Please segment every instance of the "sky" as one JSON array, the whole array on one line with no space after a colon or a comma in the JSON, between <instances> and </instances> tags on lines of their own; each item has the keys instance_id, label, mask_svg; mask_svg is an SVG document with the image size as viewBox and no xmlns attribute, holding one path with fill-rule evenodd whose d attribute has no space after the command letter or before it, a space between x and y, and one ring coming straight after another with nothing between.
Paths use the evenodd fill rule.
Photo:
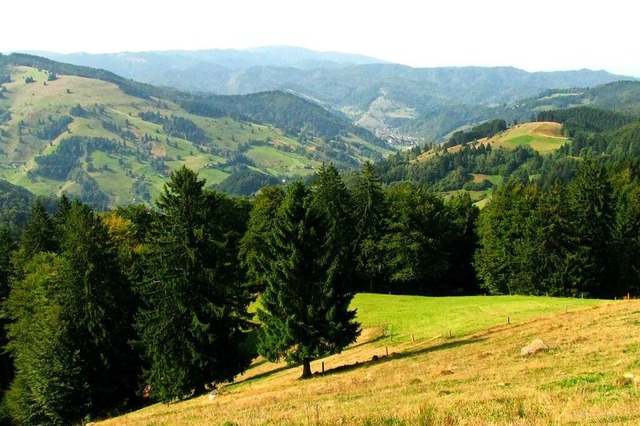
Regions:
<instances>
[{"instance_id":1,"label":"sky","mask_svg":"<svg viewBox=\"0 0 640 426\"><path fill-rule=\"evenodd\" d=\"M241 49L273 45L299 46L316 50L355 53L416 67L459 66L512 66L530 71L568 70L586 68L640 77L636 8L630 0L587 1L559 0L508 1L500 0L385 0L233 0L227 1L187 0L112 0L105 2L69 0L30 0L26 2L12 1L2 5L2 22L0 26L0 52L33 51L108 53L128 51L220 49Z\"/></svg>"}]
</instances>

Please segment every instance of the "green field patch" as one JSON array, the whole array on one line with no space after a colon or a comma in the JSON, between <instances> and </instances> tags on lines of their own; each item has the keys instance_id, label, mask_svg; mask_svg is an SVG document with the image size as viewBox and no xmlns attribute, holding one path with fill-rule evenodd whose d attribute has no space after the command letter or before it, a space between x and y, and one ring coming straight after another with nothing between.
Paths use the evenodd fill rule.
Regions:
<instances>
[{"instance_id":1,"label":"green field patch","mask_svg":"<svg viewBox=\"0 0 640 426\"><path fill-rule=\"evenodd\" d=\"M87 166L87 170L92 177L97 181L100 187L104 192L112 197L115 204L119 204L135 196L131 191L133 180L127 176L126 171L121 167L117 156L99 151L95 151L91 157L91 169Z\"/></svg>"},{"instance_id":2,"label":"green field patch","mask_svg":"<svg viewBox=\"0 0 640 426\"><path fill-rule=\"evenodd\" d=\"M358 310L358 319L364 327L382 327L393 341L409 341L413 334L414 338L429 339L441 336L448 336L449 330L454 337L460 337L490 327L508 323L518 323L540 315L565 312L566 309L577 309L589 307L605 303L601 300L523 296L490 296L442 297L401 296L373 294L356 294L352 306Z\"/></svg>"},{"instance_id":3,"label":"green field patch","mask_svg":"<svg viewBox=\"0 0 640 426\"><path fill-rule=\"evenodd\" d=\"M276 175L296 174L305 175L314 173L316 168L320 166L319 162L311 161L300 155L291 153L284 153L279 150L269 146L258 146L249 150L245 155L261 167Z\"/></svg>"},{"instance_id":4,"label":"green field patch","mask_svg":"<svg viewBox=\"0 0 640 426\"><path fill-rule=\"evenodd\" d=\"M25 171L20 171L7 175L3 174L3 178L16 185L22 186L30 191L34 194L40 196L50 196L52 193L57 195L64 189L64 182L62 182L32 174L28 175Z\"/></svg>"},{"instance_id":5,"label":"green field patch","mask_svg":"<svg viewBox=\"0 0 640 426\"><path fill-rule=\"evenodd\" d=\"M165 164L172 170L176 170L185 165L198 173L200 179L206 179L206 185L211 185L219 183L228 177L229 173L219 169L206 167L205 166L213 162L210 158L198 157L188 157L183 161L166 161Z\"/></svg>"},{"instance_id":6,"label":"green field patch","mask_svg":"<svg viewBox=\"0 0 640 426\"><path fill-rule=\"evenodd\" d=\"M490 139L489 142L492 146L499 147L509 148L513 149L519 146L529 146L542 154L553 152L569 141L569 139L564 137L561 132L562 127L559 123L536 122L526 123L515 126Z\"/></svg>"},{"instance_id":7,"label":"green field patch","mask_svg":"<svg viewBox=\"0 0 640 426\"><path fill-rule=\"evenodd\" d=\"M473 182L480 183L486 180L488 180L492 183L496 185L502 183L503 177L499 175L476 174L471 174L473 177Z\"/></svg>"},{"instance_id":8,"label":"green field patch","mask_svg":"<svg viewBox=\"0 0 640 426\"><path fill-rule=\"evenodd\" d=\"M603 381L605 377L605 373L588 373L583 375L569 378L561 380L552 384L551 387L564 388L574 388L579 386L583 386L589 384L598 383Z\"/></svg>"}]
</instances>

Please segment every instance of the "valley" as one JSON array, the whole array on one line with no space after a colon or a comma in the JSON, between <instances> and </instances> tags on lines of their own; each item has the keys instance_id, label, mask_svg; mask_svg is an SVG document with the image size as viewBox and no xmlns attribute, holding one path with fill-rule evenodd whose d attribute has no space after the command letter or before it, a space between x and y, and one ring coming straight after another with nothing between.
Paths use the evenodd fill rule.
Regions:
<instances>
[{"instance_id":1,"label":"valley","mask_svg":"<svg viewBox=\"0 0 640 426\"><path fill-rule=\"evenodd\" d=\"M280 47L258 51L130 52L118 54L76 54L62 55L44 52L38 54L65 62L103 68L142 82L180 88L185 90L233 95L275 90L282 90L301 95L346 115L352 122L375 132L381 131L409 138L421 139L420 143L440 141L456 130L498 117L521 122L526 121L541 108L557 108L582 102L600 104L590 93L576 88L593 87L624 80L631 81L638 79L604 72L585 70L531 73L511 67L460 67L416 68L383 62L374 58L328 55L322 52L299 51L295 48ZM538 94L549 91L538 99ZM263 54L262 61L256 60Z\"/></svg>"}]
</instances>

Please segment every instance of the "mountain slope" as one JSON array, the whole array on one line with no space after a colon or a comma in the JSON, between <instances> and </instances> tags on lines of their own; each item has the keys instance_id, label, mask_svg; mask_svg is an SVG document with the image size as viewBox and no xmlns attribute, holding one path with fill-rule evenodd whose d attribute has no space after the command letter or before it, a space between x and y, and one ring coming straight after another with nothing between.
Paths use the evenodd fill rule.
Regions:
<instances>
[{"instance_id":1,"label":"mountain slope","mask_svg":"<svg viewBox=\"0 0 640 426\"><path fill-rule=\"evenodd\" d=\"M342 111L354 122L387 137L412 135L436 141L460 127L494 118L505 116L504 107L521 99L532 97L545 90L590 87L630 78L599 71L585 70L531 73L509 67L485 68L481 67L414 68L406 66L362 61L342 62L340 66L323 66L321 61L310 67L298 66L282 55L267 55L250 60L256 51L233 52L235 56L188 52L159 52L64 56L65 60L102 67L141 81L189 90L211 92L219 94L244 94L274 90L292 91L315 100L327 107ZM530 118L521 109L516 119Z\"/></svg>"},{"instance_id":2,"label":"mountain slope","mask_svg":"<svg viewBox=\"0 0 640 426\"><path fill-rule=\"evenodd\" d=\"M332 162L342 167L353 167L366 160L375 160L391 152L385 143L366 131L306 100L281 92L264 93L245 97L197 96L134 82L105 71L68 65L28 55L0 56L0 149L3 155L0 161L0 177L27 188L40 196L67 192L98 205L112 205L154 199L170 170L184 164L196 170L213 185L236 173L253 170L269 181L307 175L323 162Z\"/></svg>"},{"instance_id":3,"label":"mountain slope","mask_svg":"<svg viewBox=\"0 0 640 426\"><path fill-rule=\"evenodd\" d=\"M440 298L430 301L426 298L361 294L356 296L353 303L365 328L361 340L343 353L314 362L311 368L319 373L309 380L297 380L300 368L258 361L237 383L223 388L212 398L205 396L170 405L158 404L124 416L97 423L101 425L190 424L309 424L377 425L382 424L493 425L604 424L637 424L640 420L640 409L636 403L640 390L634 380L640 373L640 348L635 337L640 321L638 301L605 302L593 300L513 297ZM528 356L521 355L521 350L535 339L542 339L547 348ZM492 324L477 326L478 319ZM465 326L475 330L461 332Z\"/></svg>"},{"instance_id":4,"label":"mountain slope","mask_svg":"<svg viewBox=\"0 0 640 426\"><path fill-rule=\"evenodd\" d=\"M640 81L619 81L588 88L574 88L563 90L550 90L543 92L536 96L518 102L508 109L521 114L526 111L536 112L554 109L561 109L582 106L595 106L634 116L640 116Z\"/></svg>"}]
</instances>

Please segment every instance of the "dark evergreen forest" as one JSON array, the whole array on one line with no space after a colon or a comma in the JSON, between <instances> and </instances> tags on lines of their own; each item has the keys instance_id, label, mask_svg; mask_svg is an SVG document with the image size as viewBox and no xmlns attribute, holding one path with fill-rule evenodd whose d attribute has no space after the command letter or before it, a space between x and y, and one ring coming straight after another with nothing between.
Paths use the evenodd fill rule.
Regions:
<instances>
[{"instance_id":1,"label":"dark evergreen forest","mask_svg":"<svg viewBox=\"0 0 640 426\"><path fill-rule=\"evenodd\" d=\"M543 156L528 148L496 149L482 145L467 145L453 154L443 147L427 161L413 161L422 150L398 154L378 164L367 163L357 172L341 175L333 165L324 165L310 181L264 187L254 199L232 197L206 187L206 182L186 167L172 172L153 208L133 204L105 212L64 196L56 200L37 199L10 186L3 193L3 225L0 229L0 393L0 420L7 424L69 424L100 418L157 401L169 402L198 395L242 373L256 355L302 365L302 377L310 376L309 361L339 352L354 341L361 331L349 303L356 292L430 295L511 294L611 298L640 292L640 123L624 115L588 108L540 113L539 120L559 120L572 141L553 154ZM443 197L439 191L464 187L470 173L499 174L505 182L493 190L492 201L480 212L466 193ZM84 151L72 140L42 167L43 173L64 174ZM497 121L454 137L457 145L503 129L505 122ZM190 131L190 124L174 122L168 117L150 117ZM247 314L249 303L259 300L256 316Z\"/></svg>"}]
</instances>

